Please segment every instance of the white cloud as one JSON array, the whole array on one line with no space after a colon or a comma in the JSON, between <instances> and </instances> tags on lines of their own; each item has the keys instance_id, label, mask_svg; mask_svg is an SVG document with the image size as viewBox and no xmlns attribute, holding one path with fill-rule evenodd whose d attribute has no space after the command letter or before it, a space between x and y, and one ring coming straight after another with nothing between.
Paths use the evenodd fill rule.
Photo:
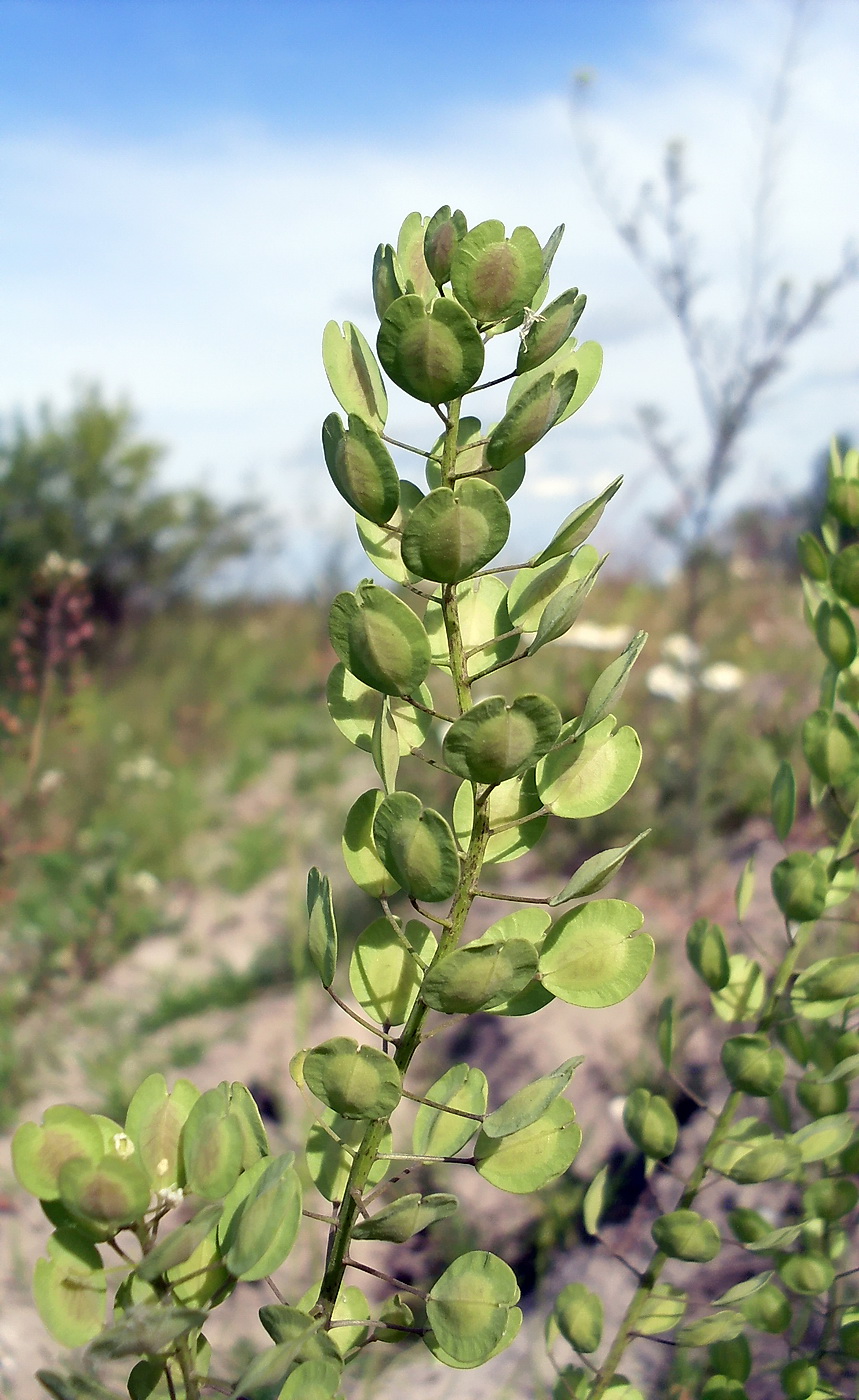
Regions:
<instances>
[{"instance_id":1,"label":"white cloud","mask_svg":"<svg viewBox=\"0 0 859 1400\"><path fill-rule=\"evenodd\" d=\"M523 535L536 538L549 496L585 496L592 480L624 469L630 478L614 528L616 539L661 491L629 427L634 404L646 399L664 402L693 441L697 430L689 374L674 329L595 205L576 162L566 97L552 94L521 107L475 105L449 114L431 149L410 146L408 132L394 132L388 149L349 139L285 141L248 126L189 133L183 142L126 145L57 137L0 139L0 174L7 213L0 234L0 401L9 406L64 396L74 375L97 378L111 391L126 390L144 411L144 427L173 446L166 471L172 481L203 481L227 495L242 490L250 477L280 509L299 509L308 530L321 520L343 523L316 447L320 421L332 404L319 359L320 329L330 317L358 319L370 331L369 265L376 242L392 237L407 210L459 202L473 221L491 216L532 224L543 237L562 218L569 230L555 265L555 286L579 285L590 294L582 334L603 340L607 355L602 384L577 420L533 455L533 487L522 489ZM631 188L657 166L663 142L680 133L688 138L703 256L721 275L709 294L717 310L736 296L754 177L758 128L784 22L784 6L765 0L720 0L686 7L664 6L665 47L632 75L608 74L596 95L596 122L615 184ZM778 264L805 281L830 268L846 233L859 224L855 202L855 153L859 129L854 77L859 56L859 10L838 0L813 7L788 120L774 215ZM859 298L852 288L806 342L751 438L735 494L758 495L772 483L803 480L811 456L833 428L859 429L855 398L859 366L853 330ZM398 428L424 442L434 435L434 419L396 398ZM486 418L502 410L498 394L486 404Z\"/></svg>"}]
</instances>

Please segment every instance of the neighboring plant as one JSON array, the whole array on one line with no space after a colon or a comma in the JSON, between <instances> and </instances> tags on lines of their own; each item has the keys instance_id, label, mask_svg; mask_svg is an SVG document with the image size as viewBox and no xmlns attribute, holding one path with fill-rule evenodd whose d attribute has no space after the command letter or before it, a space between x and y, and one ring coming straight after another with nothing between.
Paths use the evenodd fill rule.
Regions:
<instances>
[{"instance_id":1,"label":"neighboring plant","mask_svg":"<svg viewBox=\"0 0 859 1400\"><path fill-rule=\"evenodd\" d=\"M714 1019L734 1028L720 1049L727 1091L700 1155L682 1185L672 1209L653 1221L653 1246L619 1326L599 1365L589 1359L602 1345L604 1308L600 1296L577 1282L561 1291L546 1332L550 1348L561 1334L586 1365L562 1369L555 1396L597 1400L615 1386L627 1349L640 1338L700 1350L707 1400L745 1400L747 1379L753 1393L805 1400L841 1396L859 1372L859 1292L854 1282L857 1260L848 1253L857 1222L859 1139L850 1086L859 1076L859 966L854 923L831 913L855 892L859 823L859 670L855 617L859 602L859 544L839 548L841 533L859 526L859 452L833 449L826 514L820 537L806 533L799 541L808 619L826 661L819 707L806 719L801 740L811 776L811 800L826 822L832 843L813 853L796 849L775 864L771 878L773 896L784 919L784 947L770 950L771 966L729 949L721 926L701 917L689 929L686 947L690 964L710 991ZM678 1131L669 1082L665 1095L637 1086L625 1101L624 1124L629 1136L670 1193ZM686 1320L688 1268L672 1283L671 1261L708 1265L728 1246L736 1250L735 1283L711 1302L711 1312ZM720 1239L720 1224L697 1210L702 1189L719 1176L751 1192L727 1216L731 1239ZM783 761L772 785L772 818L778 840L786 841L794 824L797 784L791 765ZM676 1037L681 1018L670 997L660 1011L657 1040L667 1078L676 1084ZM586 1228L594 1235L612 1193L606 1168L595 1175L582 1209ZM737 914L742 922L753 891L753 866L750 861L737 886ZM827 937L824 921L836 922L835 938ZM629 1387L623 1400L641 1394Z\"/></svg>"},{"instance_id":2,"label":"neighboring plant","mask_svg":"<svg viewBox=\"0 0 859 1400\"><path fill-rule=\"evenodd\" d=\"M34 1281L39 1314L60 1343L88 1347L81 1370L39 1376L57 1400L114 1395L97 1374L101 1361L123 1362L132 1399L196 1400L205 1389L248 1398L336 1395L344 1366L370 1342L420 1336L437 1360L455 1369L480 1365L512 1342L521 1323L517 1280L506 1262L481 1249L461 1254L424 1293L355 1259L362 1240L402 1242L458 1210L454 1195L410 1191L379 1200L398 1180L394 1167L452 1161L514 1195L532 1192L563 1175L577 1154L582 1135L565 1092L580 1058L573 1057L488 1112L489 1085L481 1069L456 1063L424 1095L417 1053L425 1040L465 1015L533 1015L555 997L576 1006L605 1007L623 1000L643 982L655 951L639 910L623 900L595 898L636 843L589 858L557 893L526 899L477 938L468 936L474 900L508 898L486 887L485 871L534 849L550 817L582 819L613 807L633 782L642 755L637 735L610 714L645 637L642 633L597 679L578 716L567 718L542 694L473 698L473 687L566 633L585 602L603 560L585 541L620 482L569 515L544 548L522 565L493 565L511 530L508 501L524 478L526 452L583 404L600 376L600 347L572 339L586 299L571 288L542 309L560 228L542 248L532 230L487 221L468 231L464 215L444 207L430 219L409 215L394 248L380 247L372 270L380 362L394 384L436 413L444 429L434 447L404 449L424 459L429 492L401 479L388 449L386 392L377 362L357 327L328 325L323 340L324 365L348 422L331 413L323 427L324 458L336 486L357 512L359 537L373 565L421 603L422 617L398 593L367 580L332 603L329 634L339 659L328 682L328 706L340 731L372 757L381 782L355 801L346 819L342 853L354 883L379 903L379 914L358 938L347 973L356 1009L340 995L336 920L329 879L313 869L308 882L309 950L323 987L374 1043L339 1036L295 1055L291 1074L315 1108L302 1173L289 1153L273 1156L249 1090L225 1083L205 1093L154 1074L135 1093L123 1125L64 1104L18 1130L13 1147L17 1179L40 1199L55 1229ZM281 1269L296 1241L303 1214L329 1227L322 1278L299 1299L283 1274L260 1318L272 1341L237 1380L209 1377L208 1315L241 1281L263 1280ZM504 332L519 332L503 419L488 429L463 412L464 397L479 389L487 339ZM412 754L450 776L453 802L448 819L398 781L401 760ZM356 1270L389 1282L391 1294L374 1313L347 1274ZM313 1212L301 1203L307 1175L330 1208ZM114 1296L102 1249L116 1253L121 1282ZM399 1106L418 1104L406 1150ZM195 1211L165 1233L165 1220L187 1199Z\"/></svg>"}]
</instances>

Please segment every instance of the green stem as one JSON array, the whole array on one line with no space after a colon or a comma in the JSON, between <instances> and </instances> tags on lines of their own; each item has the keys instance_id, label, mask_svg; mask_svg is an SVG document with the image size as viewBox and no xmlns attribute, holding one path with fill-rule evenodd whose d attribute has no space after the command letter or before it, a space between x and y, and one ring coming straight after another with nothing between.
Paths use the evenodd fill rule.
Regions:
<instances>
[{"instance_id":1,"label":"green stem","mask_svg":"<svg viewBox=\"0 0 859 1400\"><path fill-rule=\"evenodd\" d=\"M176 1355L179 1363L186 1395L186 1400L200 1400L200 1389L198 1379L191 1359L190 1350L187 1340L184 1339L178 1343Z\"/></svg>"},{"instance_id":2,"label":"green stem","mask_svg":"<svg viewBox=\"0 0 859 1400\"><path fill-rule=\"evenodd\" d=\"M319 1306L329 1320L341 1288L358 1208L388 1125L389 1118L382 1118L369 1123L352 1163L347 1185L329 1241L327 1260L319 1296ZM450 908L430 969L457 947L475 896L473 890L481 869L489 833L488 804L475 795L474 814L470 839ZM471 707L471 698L459 624L455 586L446 585L442 594L442 607L449 646L449 658L460 714ZM419 996L399 1038L394 1062L404 1076L422 1039L422 1029L429 1009ZM456 461L460 400L450 403L442 457L442 478L445 485L451 480Z\"/></svg>"},{"instance_id":3,"label":"green stem","mask_svg":"<svg viewBox=\"0 0 859 1400\"><path fill-rule=\"evenodd\" d=\"M596 1376L589 1400L601 1400L616 1374L639 1320L668 1259L662 1251L656 1250L651 1256L619 1326L613 1342ZM715 1122L675 1209L689 1209L694 1203L707 1175L713 1151L727 1134L743 1098L742 1091L734 1090L729 1095ZM801 934L787 952L778 970L769 995L755 1027L756 1033L765 1032L774 1021L779 1001L788 984L813 925L804 925Z\"/></svg>"}]
</instances>

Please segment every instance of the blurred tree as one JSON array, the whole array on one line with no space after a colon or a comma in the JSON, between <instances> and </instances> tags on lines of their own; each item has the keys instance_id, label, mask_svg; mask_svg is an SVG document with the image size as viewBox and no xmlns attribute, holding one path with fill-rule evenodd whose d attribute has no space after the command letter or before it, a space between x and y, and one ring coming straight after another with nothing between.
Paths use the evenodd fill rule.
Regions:
<instances>
[{"instance_id":1,"label":"blurred tree","mask_svg":"<svg viewBox=\"0 0 859 1400\"><path fill-rule=\"evenodd\" d=\"M83 389L68 414L58 414L49 406L42 406L32 423L19 415L0 434L0 618L14 620L44 559L52 552L87 565L95 616L112 623L120 622L131 608L150 608L198 587L221 562L249 553L264 522L258 505L248 502L222 507L201 490L159 490L155 479L165 448L136 436L136 416L127 402L106 403L96 386Z\"/></svg>"}]
</instances>

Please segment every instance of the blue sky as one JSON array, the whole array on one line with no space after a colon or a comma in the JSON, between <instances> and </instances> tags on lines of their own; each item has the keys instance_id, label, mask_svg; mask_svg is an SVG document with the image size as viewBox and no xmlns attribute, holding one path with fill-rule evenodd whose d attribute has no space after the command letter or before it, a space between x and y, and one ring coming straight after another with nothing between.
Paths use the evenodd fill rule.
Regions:
<instances>
[{"instance_id":1,"label":"blue sky","mask_svg":"<svg viewBox=\"0 0 859 1400\"><path fill-rule=\"evenodd\" d=\"M63 406L77 381L93 380L136 403L144 431L170 446L163 473L171 483L205 484L226 498L251 487L266 497L309 558L332 531L351 539L351 521L320 466L319 423L333 405L318 354L325 321L353 319L375 335L368 272L376 243L393 240L406 213L459 203L473 224L486 217L531 224L542 238L562 219L569 230L555 265L555 292L576 284L590 295L580 338L601 340L606 356L602 384L578 416L533 453L518 512L526 543L621 469L628 480L607 530L621 549L666 494L631 427L637 403L660 402L693 451L701 442L700 422L676 329L614 235L581 170L569 100L570 74L586 66L597 74L589 119L609 188L622 206L657 168L665 141L683 135L695 187L692 210L715 318L741 294L763 117L788 22L787 0L439 0L433 5L383 0L0 0L0 415L48 399ZM846 236L859 233L854 157L859 137L859 7L851 0L809 0L770 204L772 268L807 284L833 267ZM751 436L728 500L760 498L804 480L812 454L835 428L859 433L858 289L852 288L802 347ZM396 433L420 443L435 436L432 418L394 395Z\"/></svg>"}]
</instances>

